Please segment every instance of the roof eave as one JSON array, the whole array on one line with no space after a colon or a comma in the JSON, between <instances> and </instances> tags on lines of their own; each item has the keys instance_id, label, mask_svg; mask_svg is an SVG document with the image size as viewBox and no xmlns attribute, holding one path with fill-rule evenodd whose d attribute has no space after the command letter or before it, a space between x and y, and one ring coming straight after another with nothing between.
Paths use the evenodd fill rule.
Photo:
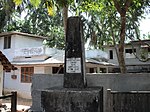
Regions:
<instances>
[{"instance_id":1,"label":"roof eave","mask_svg":"<svg viewBox=\"0 0 150 112\"><path fill-rule=\"evenodd\" d=\"M0 59L2 66L3 64L3 69L6 70L16 70L17 68L9 62L9 61L4 54L0 51Z\"/></svg>"},{"instance_id":2,"label":"roof eave","mask_svg":"<svg viewBox=\"0 0 150 112\"><path fill-rule=\"evenodd\" d=\"M0 33L0 37L12 35L20 35L32 37L44 39L47 39L49 37L40 36L26 33L19 32L13 31L11 32L6 32Z\"/></svg>"}]
</instances>

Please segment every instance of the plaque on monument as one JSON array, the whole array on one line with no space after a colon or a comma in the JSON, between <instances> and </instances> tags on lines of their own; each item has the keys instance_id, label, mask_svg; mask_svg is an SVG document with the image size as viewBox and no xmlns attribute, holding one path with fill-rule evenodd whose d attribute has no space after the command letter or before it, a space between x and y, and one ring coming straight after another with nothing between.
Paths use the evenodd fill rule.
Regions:
<instances>
[{"instance_id":1,"label":"plaque on monument","mask_svg":"<svg viewBox=\"0 0 150 112\"><path fill-rule=\"evenodd\" d=\"M81 73L81 58L67 58L66 61L66 72L69 73Z\"/></svg>"}]
</instances>

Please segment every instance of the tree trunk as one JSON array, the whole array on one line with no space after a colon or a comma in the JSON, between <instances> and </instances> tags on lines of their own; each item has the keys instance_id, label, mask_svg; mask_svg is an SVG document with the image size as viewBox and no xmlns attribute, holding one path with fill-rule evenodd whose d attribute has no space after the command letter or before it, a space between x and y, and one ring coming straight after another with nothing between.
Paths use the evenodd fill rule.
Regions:
<instances>
[{"instance_id":1,"label":"tree trunk","mask_svg":"<svg viewBox=\"0 0 150 112\"><path fill-rule=\"evenodd\" d=\"M65 35L66 37L67 24L68 12L68 6L66 4L63 8L63 21L64 27Z\"/></svg>"},{"instance_id":2,"label":"tree trunk","mask_svg":"<svg viewBox=\"0 0 150 112\"><path fill-rule=\"evenodd\" d=\"M121 27L120 38L120 42L118 47L119 51L118 54L119 52L119 58L118 56L119 60L118 58L121 73L126 73L126 69L124 55L124 46L125 36L126 22L126 16L125 18L126 12L125 14L121 14Z\"/></svg>"},{"instance_id":3,"label":"tree trunk","mask_svg":"<svg viewBox=\"0 0 150 112\"><path fill-rule=\"evenodd\" d=\"M126 68L124 56L124 45L125 37L126 23L126 13L128 9L129 8L132 1L133 0L126 0L123 6L121 7L120 3L123 1L118 2L120 1L114 0L113 1L115 6L121 17L121 27L120 38L120 42L118 48L118 56L119 54L118 60L121 72L122 73L126 73Z\"/></svg>"}]
</instances>

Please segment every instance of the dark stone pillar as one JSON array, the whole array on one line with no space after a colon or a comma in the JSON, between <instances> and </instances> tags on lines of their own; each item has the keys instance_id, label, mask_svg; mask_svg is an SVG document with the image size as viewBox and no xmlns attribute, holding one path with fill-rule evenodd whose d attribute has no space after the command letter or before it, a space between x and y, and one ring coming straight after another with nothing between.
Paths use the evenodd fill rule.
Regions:
<instances>
[{"instance_id":1,"label":"dark stone pillar","mask_svg":"<svg viewBox=\"0 0 150 112\"><path fill-rule=\"evenodd\" d=\"M64 87L67 88L84 88L86 84L85 77L85 53L84 49L83 32L83 27L81 19L78 17L72 17L68 18L67 26L66 39L65 57L65 65L64 82Z\"/></svg>"}]
</instances>

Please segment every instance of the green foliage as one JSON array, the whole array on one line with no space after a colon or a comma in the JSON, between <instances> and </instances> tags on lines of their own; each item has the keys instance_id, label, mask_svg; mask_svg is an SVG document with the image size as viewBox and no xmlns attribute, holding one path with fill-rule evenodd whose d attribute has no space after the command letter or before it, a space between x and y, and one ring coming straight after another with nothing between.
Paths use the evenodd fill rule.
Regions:
<instances>
[{"instance_id":1,"label":"green foliage","mask_svg":"<svg viewBox=\"0 0 150 112\"><path fill-rule=\"evenodd\" d=\"M103 2L91 1L89 5L88 2L85 2L87 6L85 6L83 9L83 4L80 4L82 5L78 7L81 8L80 11L83 11L81 12L87 15L85 16L89 19L86 19L84 23L86 28L85 27L86 33L85 31L86 39L87 41L89 37L91 40L90 45L94 47L95 48L102 48L103 45L113 44L113 40L114 36L117 43L118 39L118 35L119 27L118 27L120 22L118 23L119 19L120 20L114 7L111 2ZM98 6L98 8L93 6L95 6L96 3ZM94 7L92 8L87 8L90 7L88 6ZM88 12L85 11L88 10Z\"/></svg>"},{"instance_id":2,"label":"green foliage","mask_svg":"<svg viewBox=\"0 0 150 112\"><path fill-rule=\"evenodd\" d=\"M20 5L22 2L22 0L13 0L13 1L16 5Z\"/></svg>"},{"instance_id":3,"label":"green foliage","mask_svg":"<svg viewBox=\"0 0 150 112\"><path fill-rule=\"evenodd\" d=\"M64 32L63 27L62 27L55 26L51 28L51 33L50 31L49 37L45 42L44 44L48 46L53 48L54 47L58 48L59 49L64 49Z\"/></svg>"},{"instance_id":4,"label":"green foliage","mask_svg":"<svg viewBox=\"0 0 150 112\"><path fill-rule=\"evenodd\" d=\"M143 38L146 39L150 39L150 32L146 33L148 34L143 34Z\"/></svg>"},{"instance_id":5,"label":"green foliage","mask_svg":"<svg viewBox=\"0 0 150 112\"><path fill-rule=\"evenodd\" d=\"M10 17L14 10L15 6L15 5L12 0L7 1L3 0L1 0L0 3L0 32L2 32L4 27L5 27L6 24L7 26L7 22L10 21L11 17Z\"/></svg>"},{"instance_id":6,"label":"green foliage","mask_svg":"<svg viewBox=\"0 0 150 112\"><path fill-rule=\"evenodd\" d=\"M88 12L97 11L98 12L102 10L103 6L104 5L100 2L92 1L83 1L79 7L83 13L84 12L87 11Z\"/></svg>"},{"instance_id":7,"label":"green foliage","mask_svg":"<svg viewBox=\"0 0 150 112\"><path fill-rule=\"evenodd\" d=\"M122 73L125 73L125 63L123 55L124 49L125 37L134 40L140 38L140 32L138 28L139 26L139 20L143 17L143 13L148 9L150 5L150 1L148 0L92 0L76 0L76 2L73 0L13 0L17 5L17 11L22 12L24 8L28 8L28 13L24 21L15 19L10 19L10 16L13 12L11 8L9 8L13 6L12 0L8 0L10 5L4 0L0 2L0 13L1 25L0 23L1 30L5 26L3 30L7 31L11 30L15 30L23 32L35 34L38 35L47 36L50 38L44 43L51 47L55 47L63 49L64 47L64 34L63 27L62 23L64 22L64 29L66 29L66 24L67 13L68 7L70 4L70 9L78 15L81 16L84 23L84 35L87 41L89 39L91 40L90 45L95 48L100 48L104 45L112 44L114 45L119 44L118 51L118 60ZM61 8L65 9L62 15L57 9L61 9ZM64 21L61 21L63 17ZM36 7L37 8L33 8L33 6Z\"/></svg>"},{"instance_id":8,"label":"green foliage","mask_svg":"<svg viewBox=\"0 0 150 112\"><path fill-rule=\"evenodd\" d=\"M41 0L30 0L30 2L33 6L38 7L41 2ZM13 2L17 5L21 5L23 1L24 0L13 0Z\"/></svg>"},{"instance_id":9,"label":"green foliage","mask_svg":"<svg viewBox=\"0 0 150 112\"><path fill-rule=\"evenodd\" d=\"M30 4L35 7L38 8L41 3L43 4L44 3L47 9L49 15L52 16L53 16L55 11L54 7L55 5L53 1L54 0L43 0L45 1L37 0L28 0L31 2L27 2L29 3L24 5L30 5ZM21 5L23 1L24 0L13 0L13 2L17 5Z\"/></svg>"},{"instance_id":10,"label":"green foliage","mask_svg":"<svg viewBox=\"0 0 150 112\"><path fill-rule=\"evenodd\" d=\"M4 30L7 31L17 31L32 34L48 37L48 40L46 41L46 45L52 47L56 47L62 49L64 48L64 33L62 21L62 17L60 12L57 12L55 16L49 16L49 15L46 8L44 2L43 4L41 3L37 9L36 7L36 9L31 6L28 6L27 14L22 21L21 16L18 12L14 13L14 14L11 19L13 20L8 22L9 25L6 26ZM52 41L49 41L50 40Z\"/></svg>"},{"instance_id":11,"label":"green foliage","mask_svg":"<svg viewBox=\"0 0 150 112\"><path fill-rule=\"evenodd\" d=\"M110 44L115 44L119 42L119 37L121 24L120 21L120 16L117 11L115 7L113 2L109 0L76 0L76 3L72 0L21 0L14 0L15 3L18 4L17 9L20 13L24 10L22 9L28 9L28 13L24 20L15 19L11 18L11 21L6 23L9 24L6 28L5 26L5 31L9 31L14 30L28 33L37 34L35 35L50 36L51 44L49 40L49 42L50 46L54 46L57 47L62 46L64 45L60 44L58 40L59 39L64 42L63 38L64 38L63 28L62 19L62 15L60 12L60 10L56 10L56 8L59 9L63 7L63 6L67 6L70 5L70 9L74 14L75 10L77 15L81 16L84 23L84 35L86 40L90 39L91 40L90 45L95 47L93 48L102 48L103 45ZM127 16L126 29L126 38L140 38L140 32L138 28L139 26L139 21L142 17L142 15L145 11L145 8L150 4L148 0L142 1L137 0L133 0L133 2L130 7L127 13L126 18ZM5 15L4 10L0 10L0 15L4 15L0 17L2 21L0 25L4 26L3 22ZM121 7L123 7L123 3L126 1L118 0ZM16 13L19 19L19 14ZM54 18L50 16L55 15ZM56 45L57 41L59 44ZM20 4L21 2L22 1L22 4ZM36 8L32 7L35 6Z\"/></svg>"},{"instance_id":12,"label":"green foliage","mask_svg":"<svg viewBox=\"0 0 150 112\"><path fill-rule=\"evenodd\" d=\"M48 12L49 15L53 16L55 11L55 7L52 1L47 1L46 4Z\"/></svg>"},{"instance_id":13,"label":"green foliage","mask_svg":"<svg viewBox=\"0 0 150 112\"><path fill-rule=\"evenodd\" d=\"M80 11L80 14L84 14L84 22L85 26L84 27L86 31L85 32L86 39L87 41L89 37L91 39L91 43L90 44L96 48L100 48L105 44L115 44L119 43L120 39L120 35L121 21L120 16L114 5L115 4L111 1L103 0L81 0L84 2L79 3L79 5L78 7ZM143 17L143 14L148 6L150 3L148 0L146 0L147 2L140 1L138 0L134 0L134 1L129 8L126 15L127 20L126 23L126 39L128 40L132 38L136 39L140 38L139 23L140 19L144 18ZM118 1L122 8L124 5L122 0L121 0L119 1ZM93 32L97 33L93 36Z\"/></svg>"},{"instance_id":14,"label":"green foliage","mask_svg":"<svg viewBox=\"0 0 150 112\"><path fill-rule=\"evenodd\" d=\"M75 1L73 0L55 0L57 6L60 7L68 6L69 5L73 2Z\"/></svg>"},{"instance_id":15,"label":"green foliage","mask_svg":"<svg viewBox=\"0 0 150 112\"><path fill-rule=\"evenodd\" d=\"M30 0L31 4L36 7L38 7L41 2L41 0Z\"/></svg>"}]
</instances>

